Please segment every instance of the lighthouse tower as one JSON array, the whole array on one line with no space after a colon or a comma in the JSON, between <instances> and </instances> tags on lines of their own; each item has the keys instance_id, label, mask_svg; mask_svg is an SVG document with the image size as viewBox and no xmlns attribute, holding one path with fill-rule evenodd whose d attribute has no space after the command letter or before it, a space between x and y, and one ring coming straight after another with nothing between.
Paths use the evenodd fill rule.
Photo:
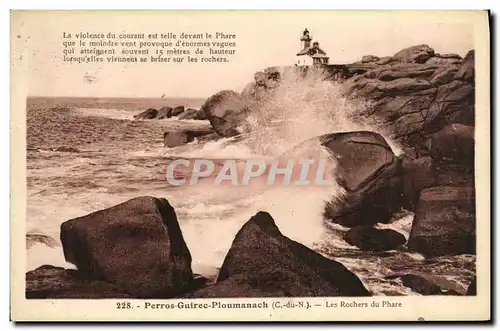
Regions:
<instances>
[{"instance_id":1,"label":"lighthouse tower","mask_svg":"<svg viewBox=\"0 0 500 331\"><path fill-rule=\"evenodd\" d=\"M310 47L311 42L312 38L309 34L309 32L306 27L306 29L303 32L303 34L300 40L302 41L302 49L305 49Z\"/></svg>"},{"instance_id":2,"label":"lighthouse tower","mask_svg":"<svg viewBox=\"0 0 500 331\"><path fill-rule=\"evenodd\" d=\"M301 51L296 54L298 56L297 65L302 66L315 65L324 65L328 64L329 57L327 55L319 46L319 42L315 41L311 46L312 37L311 37L307 28L303 32L303 33L300 39L302 44Z\"/></svg>"}]
</instances>

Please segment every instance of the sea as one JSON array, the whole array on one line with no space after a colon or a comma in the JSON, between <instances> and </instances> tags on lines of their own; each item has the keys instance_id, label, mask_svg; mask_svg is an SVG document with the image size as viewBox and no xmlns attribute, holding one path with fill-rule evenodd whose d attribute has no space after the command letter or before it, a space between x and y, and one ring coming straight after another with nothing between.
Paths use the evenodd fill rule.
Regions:
<instances>
[{"instance_id":1,"label":"sea","mask_svg":"<svg viewBox=\"0 0 500 331\"><path fill-rule=\"evenodd\" d=\"M113 206L139 196L166 198L175 209L184 238L191 253L193 272L209 277L216 275L237 232L246 221L260 210L269 212L284 235L309 247L317 252L342 263L359 277L368 289L377 296L419 295L396 279L384 278L393 274L417 273L442 277L464 291L475 273L475 255L460 255L428 259L405 248L383 252L362 251L346 243L342 237L347 228L326 223L322 216L324 204L342 193L330 187L309 187L215 186L209 183L190 186L172 186L165 179L166 166L173 160L180 158L242 159L256 157L275 157L291 151L300 143L321 134L357 130L372 130L382 133L395 152L400 154L402 146L391 139L391 131L383 123L360 116L364 104L343 99L339 84L314 78L299 83L292 79L285 79L272 97L246 120L251 128L242 139L226 138L215 141L195 141L183 146L171 148L163 147L163 131L204 128L211 126L208 121L170 119L158 120L134 120L133 116L148 108L174 107L199 108L205 100L196 98L105 98L29 97L26 104L27 124L27 235L44 235L53 238L51 246L39 241L31 242L27 250L27 272L45 264L70 268L76 267L65 261L59 237L61 222ZM403 210L388 224L378 224L378 228L392 228L408 238L413 218L413 213ZM298 148L297 153L308 153Z\"/></svg>"}]
</instances>

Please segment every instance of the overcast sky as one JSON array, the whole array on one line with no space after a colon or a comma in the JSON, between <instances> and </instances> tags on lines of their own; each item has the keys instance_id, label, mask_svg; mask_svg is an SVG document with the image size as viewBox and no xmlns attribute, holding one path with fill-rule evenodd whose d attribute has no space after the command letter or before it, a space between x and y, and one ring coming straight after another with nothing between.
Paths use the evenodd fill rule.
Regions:
<instances>
[{"instance_id":1,"label":"overcast sky","mask_svg":"<svg viewBox=\"0 0 500 331\"><path fill-rule=\"evenodd\" d=\"M312 37L328 55L331 63L348 63L358 61L364 55L388 56L405 47L425 43L440 53L456 53L462 56L469 50L474 48L474 32L470 23L473 16L462 13L444 13L350 12L291 12L169 12L124 12L120 13L106 12L25 14L17 17L20 28L11 32L17 48L16 59L26 67L29 95L60 96L136 97L159 97L164 94L168 97L207 97L223 89L233 89L240 92L258 70L277 65L293 65L297 59L295 55L301 48L300 37L304 28L308 28ZM168 64L164 63L110 64L105 62L96 64L69 64L62 62L62 32L145 33L213 33L218 32L237 34L236 54L228 64L202 64L198 63Z\"/></svg>"}]
</instances>

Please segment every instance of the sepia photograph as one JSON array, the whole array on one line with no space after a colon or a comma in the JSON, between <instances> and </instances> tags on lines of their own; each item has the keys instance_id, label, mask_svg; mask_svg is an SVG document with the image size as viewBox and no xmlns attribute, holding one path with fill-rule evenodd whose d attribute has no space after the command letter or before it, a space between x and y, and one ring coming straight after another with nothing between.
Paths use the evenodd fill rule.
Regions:
<instances>
[{"instance_id":1,"label":"sepia photograph","mask_svg":"<svg viewBox=\"0 0 500 331\"><path fill-rule=\"evenodd\" d=\"M17 207L11 219L13 315L26 320L73 320L96 319L127 320L171 319L164 314L180 314L180 320L232 320L230 314L247 314L248 320L295 320L299 319L336 320L490 320L489 115L489 32L487 11L428 12L272 11L123 11L11 11L12 137L16 152L12 160L12 198Z\"/></svg>"}]
</instances>

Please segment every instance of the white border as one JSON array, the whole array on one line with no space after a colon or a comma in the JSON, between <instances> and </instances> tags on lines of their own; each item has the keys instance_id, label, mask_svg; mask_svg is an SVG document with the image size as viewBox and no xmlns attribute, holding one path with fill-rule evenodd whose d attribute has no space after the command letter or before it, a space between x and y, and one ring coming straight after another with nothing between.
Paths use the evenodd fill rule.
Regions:
<instances>
[{"instance_id":1,"label":"white border","mask_svg":"<svg viewBox=\"0 0 500 331\"><path fill-rule=\"evenodd\" d=\"M0 133L4 139L0 139L0 145L4 154L9 153L10 147L9 125L10 121L9 108L10 90L10 66L6 65L10 62L9 35L9 17L7 9L143 9L269 9L409 9L492 9L495 13L500 2L496 0L486 1L479 0L471 1L460 1L456 0L438 4L435 0L425 0L408 2L396 1L369 1L351 0L347 2L330 2L309 0L298 4L290 1L283 3L273 5L268 1L257 0L253 1L210 1L208 6L207 1L183 1L177 4L172 2L166 6L163 0L163 6L158 6L158 2L143 0L139 2L128 4L124 1L106 5L103 1L89 0L84 2L34 1L5 1L1 4L10 5L3 12L3 19L0 19L4 32L2 36L5 40L3 51L0 53L3 58L5 72L2 76L4 80L4 98L1 99L4 104L2 115L6 116L0 122L5 127ZM5 185L2 191L2 203L6 203L2 209L8 217L7 212L10 208L10 189ZM4 285L3 302L4 306L2 311L7 312L10 304L9 295L6 284L9 280L9 275L5 274ZM10 182L10 163L7 162L8 158L4 157L2 166L5 182ZM8 240L3 240L5 257L4 261L10 261L10 247ZM4 221L9 218L5 217L2 224L6 229L2 232L6 235L10 233L8 222ZM498 92L496 87L491 93L495 96ZM497 42L497 34L495 34L494 44ZM103 327L92 325L93 329ZM262 324L254 328L263 328ZM492 240L496 248L496 240ZM135 327L142 328L143 324ZM173 324L167 327L175 327ZM336 325L336 329L342 326ZM493 104L491 108L496 109ZM497 60L496 56L492 61ZM10 327L14 326L9 322ZM496 233L493 238L497 238ZM54 326L44 326L49 328Z\"/></svg>"}]
</instances>

